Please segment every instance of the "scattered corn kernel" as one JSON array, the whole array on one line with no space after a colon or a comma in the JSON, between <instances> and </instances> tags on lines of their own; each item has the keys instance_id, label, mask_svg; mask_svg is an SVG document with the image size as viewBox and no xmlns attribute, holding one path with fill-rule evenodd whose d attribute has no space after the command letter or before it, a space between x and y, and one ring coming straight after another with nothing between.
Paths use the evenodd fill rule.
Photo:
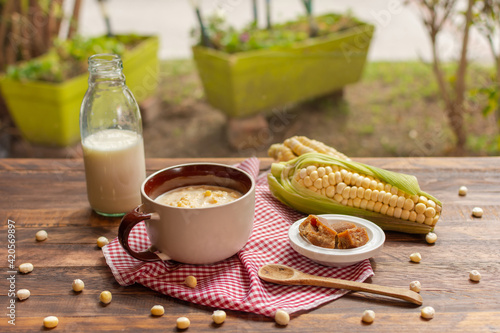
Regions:
<instances>
[{"instance_id":1,"label":"scattered corn kernel","mask_svg":"<svg viewBox=\"0 0 500 333\"><path fill-rule=\"evenodd\" d=\"M468 189L467 188L466 186L461 186L458 191L458 194L461 196L466 196L467 194Z\"/></svg>"},{"instance_id":2,"label":"scattered corn kernel","mask_svg":"<svg viewBox=\"0 0 500 333\"><path fill-rule=\"evenodd\" d=\"M427 306L423 308L422 307L421 313L421 317L427 319L432 319L434 317L435 313L435 311L433 307Z\"/></svg>"},{"instance_id":3,"label":"scattered corn kernel","mask_svg":"<svg viewBox=\"0 0 500 333\"><path fill-rule=\"evenodd\" d=\"M479 282L481 278L481 275L477 270L473 270L469 272L469 276L470 280L477 282Z\"/></svg>"},{"instance_id":4,"label":"scattered corn kernel","mask_svg":"<svg viewBox=\"0 0 500 333\"><path fill-rule=\"evenodd\" d=\"M154 305L151 309L151 314L154 316L163 316L165 311L163 306L161 305Z\"/></svg>"},{"instance_id":5,"label":"scattered corn kernel","mask_svg":"<svg viewBox=\"0 0 500 333\"><path fill-rule=\"evenodd\" d=\"M190 326L190 322L188 318L186 317L179 317L176 322L177 324L177 328L180 329L186 329Z\"/></svg>"},{"instance_id":6,"label":"scattered corn kernel","mask_svg":"<svg viewBox=\"0 0 500 333\"><path fill-rule=\"evenodd\" d=\"M19 270L21 273L26 274L32 272L34 268L33 264L29 263L24 263L20 265L19 266Z\"/></svg>"},{"instance_id":7,"label":"scattered corn kernel","mask_svg":"<svg viewBox=\"0 0 500 333\"><path fill-rule=\"evenodd\" d=\"M431 232L429 232L426 236L425 238L427 243L431 244L435 243L437 239L437 235L435 233Z\"/></svg>"},{"instance_id":8,"label":"scattered corn kernel","mask_svg":"<svg viewBox=\"0 0 500 333\"><path fill-rule=\"evenodd\" d=\"M53 328L57 326L59 321L57 317L53 316L48 316L43 319L43 324L45 328Z\"/></svg>"},{"instance_id":9,"label":"scattered corn kernel","mask_svg":"<svg viewBox=\"0 0 500 333\"><path fill-rule=\"evenodd\" d=\"M275 322L279 325L286 326L289 322L290 318L288 313L283 310L277 310L275 314Z\"/></svg>"},{"instance_id":10,"label":"scattered corn kernel","mask_svg":"<svg viewBox=\"0 0 500 333\"><path fill-rule=\"evenodd\" d=\"M41 230L37 232L35 236L37 241L43 241L47 239L48 238L48 234L45 230Z\"/></svg>"},{"instance_id":11,"label":"scattered corn kernel","mask_svg":"<svg viewBox=\"0 0 500 333\"><path fill-rule=\"evenodd\" d=\"M212 317L213 320L215 324L221 324L225 321L226 317L226 315L225 311L221 310L217 310L213 312Z\"/></svg>"},{"instance_id":12,"label":"scattered corn kernel","mask_svg":"<svg viewBox=\"0 0 500 333\"><path fill-rule=\"evenodd\" d=\"M102 236L97 239L97 246L101 248L106 245L109 244L109 241L106 237Z\"/></svg>"},{"instance_id":13,"label":"scattered corn kernel","mask_svg":"<svg viewBox=\"0 0 500 333\"><path fill-rule=\"evenodd\" d=\"M483 210L479 207L474 207L472 211L472 215L475 217L479 217L478 218L482 217L483 213Z\"/></svg>"},{"instance_id":14,"label":"scattered corn kernel","mask_svg":"<svg viewBox=\"0 0 500 333\"><path fill-rule=\"evenodd\" d=\"M109 304L110 303L112 299L112 295L111 292L107 291L102 291L99 297L99 298L101 302L105 304Z\"/></svg>"},{"instance_id":15,"label":"scattered corn kernel","mask_svg":"<svg viewBox=\"0 0 500 333\"><path fill-rule=\"evenodd\" d=\"M412 253L410 256L410 260L413 262L417 263L421 261L421 257L420 253L416 252L417 253Z\"/></svg>"},{"instance_id":16,"label":"scattered corn kernel","mask_svg":"<svg viewBox=\"0 0 500 333\"><path fill-rule=\"evenodd\" d=\"M83 281L79 279L75 279L72 283L72 288L75 292L79 292L83 290L84 288L84 283Z\"/></svg>"},{"instance_id":17,"label":"scattered corn kernel","mask_svg":"<svg viewBox=\"0 0 500 333\"><path fill-rule=\"evenodd\" d=\"M374 321L375 317L375 312L371 310L365 310L362 315L362 321L366 323L372 323Z\"/></svg>"},{"instance_id":18,"label":"scattered corn kernel","mask_svg":"<svg viewBox=\"0 0 500 333\"><path fill-rule=\"evenodd\" d=\"M418 281L412 281L410 284L410 290L411 290L418 293L421 291L421 283Z\"/></svg>"},{"instance_id":19,"label":"scattered corn kernel","mask_svg":"<svg viewBox=\"0 0 500 333\"><path fill-rule=\"evenodd\" d=\"M197 279L193 276L187 276L184 282L186 286L190 287L191 288L195 288L197 284Z\"/></svg>"},{"instance_id":20,"label":"scattered corn kernel","mask_svg":"<svg viewBox=\"0 0 500 333\"><path fill-rule=\"evenodd\" d=\"M19 289L17 292L17 296L19 299L20 300L24 300L30 297L30 291L27 289Z\"/></svg>"}]
</instances>

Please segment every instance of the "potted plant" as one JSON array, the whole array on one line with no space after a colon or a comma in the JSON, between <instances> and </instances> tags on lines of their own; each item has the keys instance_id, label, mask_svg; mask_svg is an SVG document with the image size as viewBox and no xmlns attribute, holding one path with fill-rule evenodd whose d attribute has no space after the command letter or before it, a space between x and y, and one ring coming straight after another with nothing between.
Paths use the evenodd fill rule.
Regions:
<instances>
[{"instance_id":1,"label":"potted plant","mask_svg":"<svg viewBox=\"0 0 500 333\"><path fill-rule=\"evenodd\" d=\"M242 117L272 110L274 108L328 94L342 89L346 85L358 81L362 74L374 27L349 15L328 14L316 17L312 16L312 0L303 0L307 15L294 21L281 24L271 24L270 1L266 1L267 15L266 29L259 29L257 23L257 9L254 1L254 21L244 29L238 30L228 26L220 16L212 16L205 22L201 14L199 5L193 2L199 25L199 43L192 48L194 59L209 103L231 117Z\"/></svg>"},{"instance_id":2,"label":"potted plant","mask_svg":"<svg viewBox=\"0 0 500 333\"><path fill-rule=\"evenodd\" d=\"M64 14L65 0L45 1L35 0L20 6L17 0L4 0L0 5L2 11L0 41L5 48L0 48L0 71L7 71L0 75L0 88L12 119L24 137L32 143L53 146L68 146L80 141L79 126L79 113L80 105L87 88L87 58L94 53L116 53L122 57L127 84L134 94L139 103L155 92L158 82L158 38L154 36L116 35L112 32L109 15L103 0L98 0L106 28L106 37L82 38L76 34L77 30L81 1L68 1L73 4L72 13L69 17ZM64 21L69 27L66 32L60 30Z\"/></svg>"},{"instance_id":3,"label":"potted plant","mask_svg":"<svg viewBox=\"0 0 500 333\"><path fill-rule=\"evenodd\" d=\"M27 140L33 143L54 146L68 146L74 144L80 140L79 127L79 112L81 102L88 86L87 61L88 56L97 53L116 53L122 57L127 84L135 96L139 103L155 92L158 82L158 38L153 36L149 37L129 35L109 37L105 36L87 39L78 37L62 42L57 42L54 48L44 55L8 68L6 74L0 77L0 87L10 113L15 124Z\"/></svg>"}]
</instances>

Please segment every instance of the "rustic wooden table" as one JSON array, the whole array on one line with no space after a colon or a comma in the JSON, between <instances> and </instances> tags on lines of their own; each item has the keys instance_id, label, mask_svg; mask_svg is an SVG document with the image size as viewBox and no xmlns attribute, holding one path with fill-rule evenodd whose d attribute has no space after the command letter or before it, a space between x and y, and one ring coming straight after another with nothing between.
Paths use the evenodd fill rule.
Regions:
<instances>
[{"instance_id":1,"label":"rustic wooden table","mask_svg":"<svg viewBox=\"0 0 500 333\"><path fill-rule=\"evenodd\" d=\"M114 279L96 243L98 236L116 237L119 218L103 218L92 212L87 202L83 164L80 160L0 159L0 219L2 226L0 245L2 277L0 284L0 303L4 314L0 320L0 330L32 331L43 330L42 321L45 316L54 315L59 318L59 326L54 330L75 332L92 331L176 331L175 319L184 315L191 319L191 332L232 332L277 331L281 328L269 317L227 310L228 318L222 326L214 326L210 318L213 309L192 304L165 296L139 285L121 287ZM293 315L285 330L289 332L339 332L384 331L388 332L417 331L427 332L464 331L500 332L500 183L500 157L487 158L360 158L355 160L392 170L412 174L418 177L422 189L441 199L444 204L442 219L437 226L438 242L433 245L427 244L422 235L410 235L388 232L384 251L371 260L376 275L366 282L407 288L411 280L419 280L422 284L423 306L433 306L437 312L433 320L425 320L420 317L421 307L383 297L353 292L337 300L310 311ZM185 159L151 159L147 161L148 173L176 164L201 160ZM31 262L36 267L32 273L24 275L11 271L8 253L15 254L15 267L24 262ZM10 288L28 288L32 297L22 302L11 296ZM376 311L376 321L370 325L360 322L361 314L366 308ZM113 293L113 303L105 307L98 302L98 294L105 289ZM79 296L72 291L71 283L76 277L85 281L85 290ZM150 317L150 307L161 303L167 311L163 317ZM35 232L44 228L50 236L45 242L35 242ZM468 276L471 269L480 270L483 279L478 283L470 281ZM8 247L9 224L15 227L15 250ZM412 252L421 252L423 260L418 264L410 263L408 257ZM474 206L481 206L485 212L482 218L470 217ZM458 187L465 184L470 190L466 197L458 197ZM234 159L209 159L217 162L231 164L238 161ZM262 159L263 169L272 162L268 159Z\"/></svg>"}]
</instances>

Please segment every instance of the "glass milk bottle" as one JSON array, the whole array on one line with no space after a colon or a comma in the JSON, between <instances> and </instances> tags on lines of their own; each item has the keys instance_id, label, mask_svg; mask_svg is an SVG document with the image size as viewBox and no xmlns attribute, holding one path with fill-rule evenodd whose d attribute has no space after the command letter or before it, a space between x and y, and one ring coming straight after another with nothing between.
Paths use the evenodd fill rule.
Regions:
<instances>
[{"instance_id":1,"label":"glass milk bottle","mask_svg":"<svg viewBox=\"0 0 500 333\"><path fill-rule=\"evenodd\" d=\"M141 203L140 188L146 176L144 149L142 133L142 123L138 105L133 95L125 83L125 77L122 72L122 62L119 56L112 54L99 54L89 57L89 86L82 103L80 113L80 127L86 178L88 199L91 206L97 213L106 216L121 216L133 209Z\"/></svg>"}]
</instances>

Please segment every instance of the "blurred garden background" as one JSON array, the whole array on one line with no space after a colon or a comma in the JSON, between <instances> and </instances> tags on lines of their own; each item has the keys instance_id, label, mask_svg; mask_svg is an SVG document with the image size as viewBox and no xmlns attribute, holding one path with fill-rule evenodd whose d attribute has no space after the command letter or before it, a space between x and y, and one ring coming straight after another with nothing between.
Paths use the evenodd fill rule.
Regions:
<instances>
[{"instance_id":1,"label":"blurred garden background","mask_svg":"<svg viewBox=\"0 0 500 333\"><path fill-rule=\"evenodd\" d=\"M37 101L45 100L50 89L68 81L77 101L84 97L75 87L78 80L86 83L84 59L97 50L108 49L123 56L133 66L132 48L141 48L138 57L145 67L137 69L145 74L135 92L143 112L146 157L189 157L266 156L268 147L293 135L304 135L323 142L350 156L473 156L498 155L500 151L500 0L364 0L352 1L313 0L192 0L27 0L23 1L1 0L0 40L2 44L0 60L3 100L16 81L35 82L34 106L20 105L24 110L16 121L10 106L4 104L0 112L0 157L80 157L80 146L70 137L55 144L27 139L17 122L31 118L34 128L43 123L34 116L56 121L46 110L36 111ZM219 81L226 74L233 82L260 70L251 63L228 74L233 65L265 50L276 51L281 60L289 48L312 61L317 50L301 50L294 45L309 45L310 36L324 41L331 34L322 30L337 25L341 37L332 37L337 41L357 30L362 36L338 44L339 50L320 53L334 54L343 61L340 65L331 64L333 71L313 72L309 66L304 70L314 77L292 90L290 76L274 69L276 54L267 55L260 85L252 81L244 87L249 101L270 100L274 92L266 85L283 86L292 97L308 90L315 81L325 84L355 72L356 61L361 67L361 76L342 86L332 85L331 91L321 90L319 95L286 102L253 111L227 111L208 97L207 89L217 90L222 96L231 95L233 87ZM147 36L157 36L155 54L159 61L145 60L150 46L141 46ZM200 77L201 64L210 68L215 77L204 83ZM79 112L78 106L69 106L71 115L65 118L73 127ZM197 43L209 50L202 56L194 57L192 47ZM354 20L316 18L333 12ZM267 87L270 97L261 92L253 96L255 85ZM302 21L305 30L283 23L297 20ZM118 42L105 39L106 35L122 35ZM51 88L39 85L38 80L50 80ZM272 83L275 75L282 75L282 84ZM69 73L84 76L80 79L65 76ZM137 74L132 73L126 77L135 80ZM223 58L229 67L220 67ZM228 56L221 54L227 52L236 52Z\"/></svg>"}]
</instances>

